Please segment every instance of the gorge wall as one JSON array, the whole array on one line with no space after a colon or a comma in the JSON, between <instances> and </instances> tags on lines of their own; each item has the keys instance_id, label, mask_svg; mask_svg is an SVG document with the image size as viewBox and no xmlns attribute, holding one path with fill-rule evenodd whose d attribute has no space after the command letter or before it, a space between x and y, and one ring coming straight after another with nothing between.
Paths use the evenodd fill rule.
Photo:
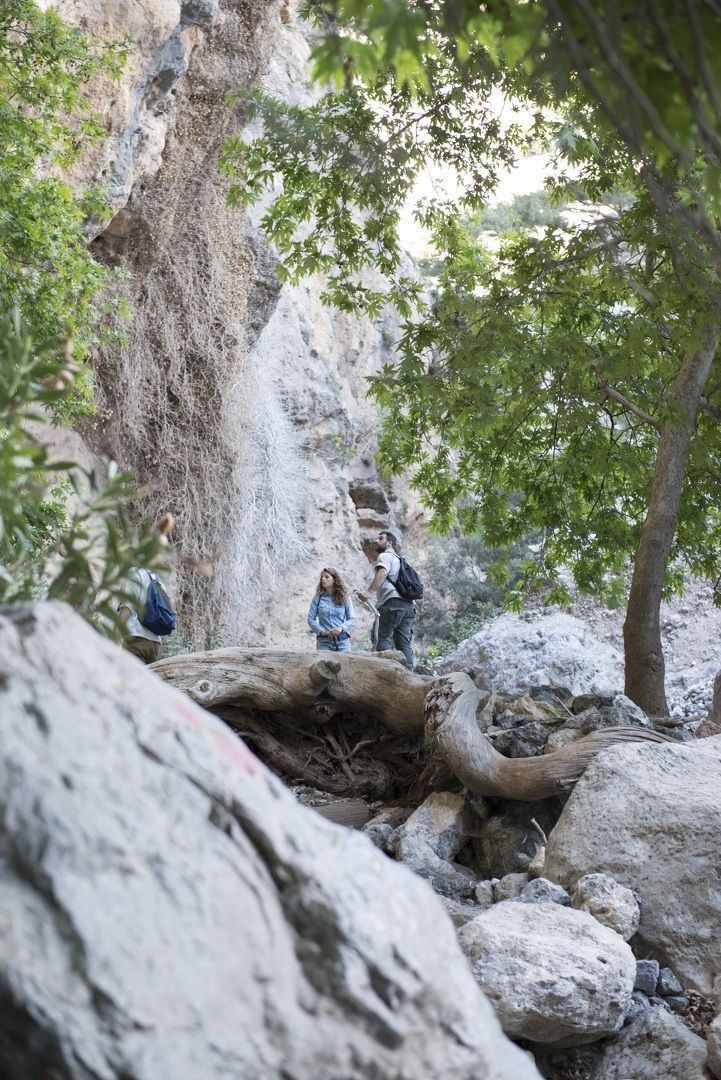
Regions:
<instances>
[{"instance_id":1,"label":"gorge wall","mask_svg":"<svg viewBox=\"0 0 721 1080\"><path fill-rule=\"evenodd\" d=\"M78 188L99 182L108 188L113 219L98 226L92 243L97 258L118 271L112 288L123 300L121 313L108 316L109 338L94 357L98 412L82 433L91 450L133 468L139 479L142 510L150 514L174 513L183 627L195 644L309 644L304 616L322 565L336 565L354 588L367 579L369 567L362 546L383 524L413 526L400 489L380 483L374 463L378 413L365 397L367 376L390 360L396 327L392 314L372 324L322 307L320 282L312 279L297 287L280 284L275 275L275 259L258 228L259 209L253 216L229 208L216 161L227 135L243 128L243 114L226 103L228 92L260 83L290 101L307 96L309 35L288 4L258 0L160 0L93 4L88 0L56 0L59 14L96 35L131 41L130 58L119 85L97 78L89 90L92 105L106 120L107 138L90 150L70 178Z\"/></svg>"}]
</instances>

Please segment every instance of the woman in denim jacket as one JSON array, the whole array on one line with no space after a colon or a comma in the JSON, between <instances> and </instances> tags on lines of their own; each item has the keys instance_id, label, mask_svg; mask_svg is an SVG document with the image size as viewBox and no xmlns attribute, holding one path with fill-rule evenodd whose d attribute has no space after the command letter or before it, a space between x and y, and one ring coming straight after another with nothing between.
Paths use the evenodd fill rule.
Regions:
<instances>
[{"instance_id":1,"label":"woman in denim jacket","mask_svg":"<svg viewBox=\"0 0 721 1080\"><path fill-rule=\"evenodd\" d=\"M349 593L337 571L332 568L324 568L321 573L317 591L311 602L307 618L308 626L316 635L316 646L318 650L341 651L350 651L351 645L350 634L355 622L353 607Z\"/></svg>"}]
</instances>

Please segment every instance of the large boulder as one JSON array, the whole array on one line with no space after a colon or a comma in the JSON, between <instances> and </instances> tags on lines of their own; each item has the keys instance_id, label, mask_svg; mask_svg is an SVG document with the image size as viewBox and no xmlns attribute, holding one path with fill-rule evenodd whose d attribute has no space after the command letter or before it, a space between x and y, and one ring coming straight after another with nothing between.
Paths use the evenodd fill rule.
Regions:
<instances>
[{"instance_id":1,"label":"large boulder","mask_svg":"<svg viewBox=\"0 0 721 1080\"><path fill-rule=\"evenodd\" d=\"M97 634L61 603L0 610L0 1009L0 1075L9 1080L49 1077L107 1080L222 1080L453 1077L538 1078L527 1056L507 1041L456 943L453 927L425 882L383 856L361 834L335 826L299 804L226 727Z\"/></svg>"},{"instance_id":2,"label":"large boulder","mask_svg":"<svg viewBox=\"0 0 721 1080\"><path fill-rule=\"evenodd\" d=\"M585 913L548 901L530 904L504 900L466 924L459 932L460 944L470 959L474 976L495 1006L503 1028L509 1035L540 1043L569 1046L592 1042L620 1030L631 998L637 965L630 948L618 935Z\"/></svg>"},{"instance_id":3,"label":"large boulder","mask_svg":"<svg viewBox=\"0 0 721 1080\"><path fill-rule=\"evenodd\" d=\"M548 684L568 687L574 694L595 693L611 693L622 684L622 657L618 650L600 640L594 630L578 618L559 612L542 612L531 617L523 614L505 613L487 622L478 633L461 643L455 651L444 658L440 669L444 671L466 669L471 671L478 686L488 689L500 689L507 693L521 693L533 685Z\"/></svg>"},{"instance_id":4,"label":"large boulder","mask_svg":"<svg viewBox=\"0 0 721 1080\"><path fill-rule=\"evenodd\" d=\"M708 1078L706 1046L703 1040L691 1031L677 1017L662 1007L654 1007L645 1011L626 1027L618 1038L610 1042L592 1076L592 1080L704 1080Z\"/></svg>"},{"instance_id":5,"label":"large boulder","mask_svg":"<svg viewBox=\"0 0 721 1080\"><path fill-rule=\"evenodd\" d=\"M584 874L603 872L635 892L640 908L639 936L660 961L669 964L685 986L710 994L715 974L721 971L721 891L719 887L721 831L719 792L721 788L721 738L716 737L685 745L629 745L612 747L596 757L579 781L549 838L543 874L571 891Z\"/></svg>"}]
</instances>

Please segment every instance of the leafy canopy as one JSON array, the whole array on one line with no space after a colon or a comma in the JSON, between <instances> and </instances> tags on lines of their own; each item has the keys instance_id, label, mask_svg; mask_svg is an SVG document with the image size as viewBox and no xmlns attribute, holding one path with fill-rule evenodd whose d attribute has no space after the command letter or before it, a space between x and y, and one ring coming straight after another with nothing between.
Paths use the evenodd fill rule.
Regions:
<instances>
[{"instance_id":1,"label":"leafy canopy","mask_svg":"<svg viewBox=\"0 0 721 1080\"><path fill-rule=\"evenodd\" d=\"M480 529L488 545L507 553L535 529L542 535L539 556L524 567L525 579L556 579L559 566L571 563L579 586L620 599L623 572L636 551L646 511L661 427L683 420L672 402L674 381L687 350L694 350L719 295L718 110L713 109L721 68L721 22L711 5L680 22L675 4L520 3L488 4L341 0L307 6L324 20L315 55L317 75L335 80L336 89L307 109L291 109L258 95L254 106L266 123L257 140L229 142L224 167L237 175L232 197L248 202L272 190L264 222L292 281L317 269L330 275L325 300L358 311L376 312L386 298L397 304L406 321L397 365L384 370L371 389L386 411L380 460L391 471L409 469L440 530L451 528L458 512L466 530ZM672 563L684 557L696 573L718 570L719 515L714 503L719 469L718 376L714 368L690 457ZM530 146L548 151L548 209L580 197L600 211L570 222L549 215L541 228L505 236L496 252L483 245L483 216L500 172ZM426 164L459 180L460 196L445 192L418 212L437 249L437 291L430 301L409 286L397 232L399 213L415 179ZM532 119L525 125L503 119L512 98ZM387 285L362 289L369 267L382 271Z\"/></svg>"}]
</instances>

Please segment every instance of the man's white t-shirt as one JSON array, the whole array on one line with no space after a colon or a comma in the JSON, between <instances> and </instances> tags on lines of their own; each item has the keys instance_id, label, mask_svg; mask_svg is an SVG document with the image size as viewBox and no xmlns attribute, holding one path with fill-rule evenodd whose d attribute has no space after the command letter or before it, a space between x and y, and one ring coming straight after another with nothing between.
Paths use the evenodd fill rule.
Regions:
<instances>
[{"instance_id":1,"label":"man's white t-shirt","mask_svg":"<svg viewBox=\"0 0 721 1080\"><path fill-rule=\"evenodd\" d=\"M384 568L387 572L387 576L384 580L378 591L378 595L377 606L380 607L389 600L394 598L403 599L394 587L400 568L400 559L391 548L377 556L374 569Z\"/></svg>"}]
</instances>

